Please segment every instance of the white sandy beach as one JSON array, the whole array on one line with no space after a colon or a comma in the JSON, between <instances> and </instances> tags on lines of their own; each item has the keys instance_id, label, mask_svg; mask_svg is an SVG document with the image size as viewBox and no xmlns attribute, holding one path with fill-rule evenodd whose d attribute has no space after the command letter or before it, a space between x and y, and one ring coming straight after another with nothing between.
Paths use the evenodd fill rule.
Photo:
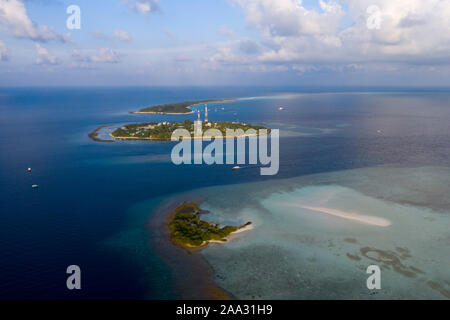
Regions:
<instances>
[{"instance_id":1,"label":"white sandy beach","mask_svg":"<svg viewBox=\"0 0 450 320\"><path fill-rule=\"evenodd\" d=\"M236 234L251 230L254 228L252 223L244 227L240 228L234 232L232 233L227 237L222 240L209 240L208 243L220 243L222 244L232 239L232 236ZM223 241L224 240L226 241Z\"/></svg>"},{"instance_id":2,"label":"white sandy beach","mask_svg":"<svg viewBox=\"0 0 450 320\"><path fill-rule=\"evenodd\" d=\"M152 114L169 115L183 115L192 114L195 112L193 111L182 113L178 113L162 112L149 112L135 111L137 112L132 112L132 114Z\"/></svg>"},{"instance_id":3,"label":"white sandy beach","mask_svg":"<svg viewBox=\"0 0 450 320\"><path fill-rule=\"evenodd\" d=\"M391 225L391 222L388 220L380 217L363 215L355 212L349 212L331 208L318 207L308 206L297 204L292 203L288 204L285 204L285 206L296 207L313 211L331 215L345 219L350 220L361 223L366 224L372 225L380 227L387 227Z\"/></svg>"}]
</instances>

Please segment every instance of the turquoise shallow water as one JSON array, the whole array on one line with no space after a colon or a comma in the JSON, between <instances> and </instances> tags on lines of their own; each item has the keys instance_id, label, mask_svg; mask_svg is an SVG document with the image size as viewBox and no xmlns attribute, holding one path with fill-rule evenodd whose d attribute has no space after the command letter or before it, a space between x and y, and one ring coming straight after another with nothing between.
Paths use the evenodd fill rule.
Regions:
<instances>
[{"instance_id":1,"label":"turquoise shallow water","mask_svg":"<svg viewBox=\"0 0 450 320\"><path fill-rule=\"evenodd\" d=\"M199 253L212 268L214 282L238 299L448 299L450 272L448 268L450 239L450 207L448 198L440 196L450 187L450 169L442 167L427 167L403 168L382 166L326 173L273 181L203 188L167 197L156 202L143 202L133 208L133 216L145 218L163 202L178 203L202 198L201 208L207 211L202 218L225 225L239 225L251 221L254 229L234 235L225 244L211 244ZM154 243L156 235L143 235L140 223L116 239L143 264L149 261L136 247L136 242L148 239ZM366 286L366 268L374 264L381 268L382 290L369 291ZM185 274L178 281L192 286L188 265L181 259L176 265L171 264L172 272ZM149 268L143 280L149 284L154 283L158 272ZM302 207L324 208L346 213L343 217ZM376 217L390 223L378 225ZM161 211L154 214L164 217L168 212ZM355 215L363 220L352 220ZM133 234L137 230L141 230L140 234ZM193 293L198 289L190 287Z\"/></svg>"},{"instance_id":2,"label":"turquoise shallow water","mask_svg":"<svg viewBox=\"0 0 450 320\"><path fill-rule=\"evenodd\" d=\"M202 206L211 212L210 219L214 221L240 223L247 220L254 222L254 229L234 236L227 244L214 244L202 251L203 255L214 268L217 283L241 299L261 298L266 299L424 299L448 299L450 272L446 266L450 263L449 249L450 241L450 211L446 200L433 204L415 199L415 205L411 205L411 194L405 196L410 189L414 189L417 193L440 194L442 190L430 190L427 181L433 175L441 176L435 184L450 185L449 170L445 168L415 168L399 170L390 168L367 168L286 180L278 183L252 184L230 187L216 188L204 192L211 196ZM382 218L390 221L390 226L379 226L289 205L294 204L333 209L344 212ZM373 264L380 266L382 270L382 289L374 292L366 288L366 268ZM242 203L242 192L245 188L248 200ZM227 198L227 205L221 207L219 198ZM412 178L402 179L406 176L416 176Z\"/></svg>"}]
</instances>

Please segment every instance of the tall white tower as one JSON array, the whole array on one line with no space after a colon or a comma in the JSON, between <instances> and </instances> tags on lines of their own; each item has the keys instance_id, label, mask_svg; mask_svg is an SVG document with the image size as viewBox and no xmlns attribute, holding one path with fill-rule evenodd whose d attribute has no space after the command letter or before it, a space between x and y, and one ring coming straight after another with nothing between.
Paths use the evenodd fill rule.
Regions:
<instances>
[{"instance_id":1,"label":"tall white tower","mask_svg":"<svg viewBox=\"0 0 450 320\"><path fill-rule=\"evenodd\" d=\"M197 137L201 137L202 135L202 126L203 126L200 115L200 110L198 110L198 119L194 124L194 136Z\"/></svg>"},{"instance_id":2,"label":"tall white tower","mask_svg":"<svg viewBox=\"0 0 450 320\"><path fill-rule=\"evenodd\" d=\"M205 104L205 122L208 123L208 111L207 104Z\"/></svg>"}]
</instances>

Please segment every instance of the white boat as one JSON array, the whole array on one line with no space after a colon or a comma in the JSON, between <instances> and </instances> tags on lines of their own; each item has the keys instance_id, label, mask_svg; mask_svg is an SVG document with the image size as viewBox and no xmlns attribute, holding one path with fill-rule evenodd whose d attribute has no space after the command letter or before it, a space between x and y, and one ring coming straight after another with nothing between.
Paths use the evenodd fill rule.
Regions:
<instances>
[{"instance_id":1,"label":"white boat","mask_svg":"<svg viewBox=\"0 0 450 320\"><path fill-rule=\"evenodd\" d=\"M36 185L32 185L32 188L36 189L37 188L40 186Z\"/></svg>"},{"instance_id":2,"label":"white boat","mask_svg":"<svg viewBox=\"0 0 450 320\"><path fill-rule=\"evenodd\" d=\"M238 170L242 168L238 166L236 166L232 168L234 169L232 170Z\"/></svg>"},{"instance_id":3,"label":"white boat","mask_svg":"<svg viewBox=\"0 0 450 320\"><path fill-rule=\"evenodd\" d=\"M27 171L30 172L33 170L30 168L28 168Z\"/></svg>"},{"instance_id":4,"label":"white boat","mask_svg":"<svg viewBox=\"0 0 450 320\"><path fill-rule=\"evenodd\" d=\"M285 109L283 107L279 107L280 112L281 111Z\"/></svg>"}]
</instances>

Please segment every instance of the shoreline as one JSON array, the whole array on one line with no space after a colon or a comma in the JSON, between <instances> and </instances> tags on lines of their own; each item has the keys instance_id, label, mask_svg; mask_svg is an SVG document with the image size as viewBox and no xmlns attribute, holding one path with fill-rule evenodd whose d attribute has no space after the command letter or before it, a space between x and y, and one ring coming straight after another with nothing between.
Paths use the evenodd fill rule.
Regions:
<instances>
[{"instance_id":1,"label":"shoreline","mask_svg":"<svg viewBox=\"0 0 450 320\"><path fill-rule=\"evenodd\" d=\"M219 286L214 281L214 271L212 267L204 257L197 253L203 248L183 248L173 243L170 236L169 223L173 217L174 210L185 201L181 198L162 201L152 213L148 221L147 226L157 235L150 238L150 245L155 252L159 257L171 270L171 278L173 287L183 300L236 300L234 296ZM189 198L198 203L204 202L204 198L194 196Z\"/></svg>"},{"instance_id":2,"label":"shoreline","mask_svg":"<svg viewBox=\"0 0 450 320\"><path fill-rule=\"evenodd\" d=\"M152 114L169 115L182 115L193 114L194 112L194 111L182 113L174 113L158 112L148 112L136 111L134 112L130 112L130 114Z\"/></svg>"},{"instance_id":3,"label":"shoreline","mask_svg":"<svg viewBox=\"0 0 450 320\"><path fill-rule=\"evenodd\" d=\"M208 240L205 246L209 244L210 243L217 243L222 244L227 242L233 239L233 235L235 235L246 231L253 230L254 228L253 224L250 222L243 225L239 226L237 230L231 233L228 236L221 240Z\"/></svg>"},{"instance_id":4,"label":"shoreline","mask_svg":"<svg viewBox=\"0 0 450 320\"><path fill-rule=\"evenodd\" d=\"M154 138L148 137L150 138L134 137L114 137L110 132L109 137L110 135L113 139L122 140L147 140L152 141L173 142L178 142L181 140L177 140L173 141L170 139L162 139ZM267 134L256 134L254 135L233 136L229 137L230 136L222 136L222 139L237 139L249 137L256 137L265 135ZM187 137L182 140L186 140L211 139L216 137L214 136L203 136L201 137ZM107 141L111 141L109 140L104 140Z\"/></svg>"},{"instance_id":5,"label":"shoreline","mask_svg":"<svg viewBox=\"0 0 450 320\"><path fill-rule=\"evenodd\" d=\"M111 127L114 125L103 125L99 127L95 129L95 130L88 134L89 138L97 142L108 142L110 143L115 141L113 140L107 140L98 138L98 134L101 129L109 127Z\"/></svg>"},{"instance_id":6,"label":"shoreline","mask_svg":"<svg viewBox=\"0 0 450 320\"><path fill-rule=\"evenodd\" d=\"M166 228L169 232L170 239L173 244L182 248L192 253L195 253L202 249L206 247L211 243L217 243L222 244L227 242L231 240L235 234L241 233L250 230L254 229L252 222L248 222L236 227L235 226L236 230L219 240L213 240L215 239L207 240L203 241L200 245L197 246L186 243L182 243L176 242L172 239L172 235L170 231L170 225L178 213L176 209L181 206L190 203L188 202L183 202L173 209L170 213L166 218L164 222ZM199 205L196 201L195 204ZM198 213L201 214L201 212Z\"/></svg>"},{"instance_id":7,"label":"shoreline","mask_svg":"<svg viewBox=\"0 0 450 320\"><path fill-rule=\"evenodd\" d=\"M147 111L149 112L141 111L133 111L129 113L131 114L152 114L171 115L183 115L192 114L196 111L192 110L189 112L176 113L170 112L163 112ZM212 100L208 102L201 102L191 105L190 105L185 108L190 109L192 107L203 104L212 103L231 103L235 101L239 100L239 98L234 98L230 99Z\"/></svg>"},{"instance_id":8,"label":"shoreline","mask_svg":"<svg viewBox=\"0 0 450 320\"><path fill-rule=\"evenodd\" d=\"M115 140L109 140L101 139L97 137L100 130L109 127L113 127L113 125L102 125L87 135L92 139L97 142L106 142L111 143L117 140L125 140L148 141L171 142L179 142L180 140L173 141L170 139L146 138L136 137L114 137L111 132L108 135ZM222 136L222 139L237 139L249 137L256 137L266 135L266 134L258 134L252 135L234 136L230 137L226 136ZM216 137L213 136L204 136L200 137L194 137L186 138L186 140L207 139L211 139ZM267 133L268 136L271 133Z\"/></svg>"}]
</instances>

